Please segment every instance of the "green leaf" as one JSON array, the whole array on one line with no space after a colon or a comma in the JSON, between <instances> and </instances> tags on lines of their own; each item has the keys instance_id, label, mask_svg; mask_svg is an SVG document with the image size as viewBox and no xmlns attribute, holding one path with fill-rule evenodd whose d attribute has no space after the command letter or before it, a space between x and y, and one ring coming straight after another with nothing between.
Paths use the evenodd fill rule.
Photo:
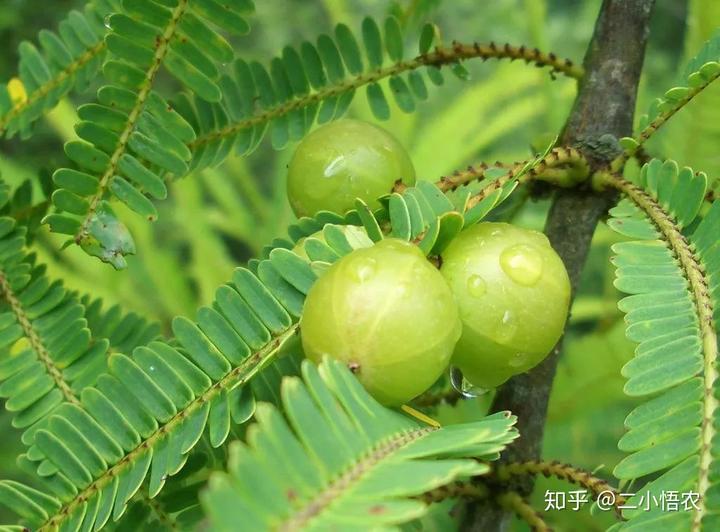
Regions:
<instances>
[{"instance_id":1,"label":"green leaf","mask_svg":"<svg viewBox=\"0 0 720 532\"><path fill-rule=\"evenodd\" d=\"M390 116L390 108L382 89L378 83L372 83L367 86L367 96L370 107L375 117L379 120L387 120Z\"/></svg>"},{"instance_id":2,"label":"green leaf","mask_svg":"<svg viewBox=\"0 0 720 532\"><path fill-rule=\"evenodd\" d=\"M403 60L403 39L399 23L395 17L388 17L385 21L384 29L385 31L385 43L388 54L392 61L399 62Z\"/></svg>"},{"instance_id":3,"label":"green leaf","mask_svg":"<svg viewBox=\"0 0 720 532\"><path fill-rule=\"evenodd\" d=\"M372 17L365 17L362 22L362 31L363 39L369 63L372 68L381 68L383 61L383 51L381 34L377 24Z\"/></svg>"},{"instance_id":4,"label":"green leaf","mask_svg":"<svg viewBox=\"0 0 720 532\"><path fill-rule=\"evenodd\" d=\"M201 498L215 529L230 530L242 515L244 523L255 528L281 527L298 528L311 527L322 529L349 522L368 523L368 515L372 515L372 526L396 525L422 515L427 507L409 498L457 479L487 472L487 466L471 459L473 448L484 441L492 441L495 449L500 450L516 437L511 417L485 419L462 427L464 431L455 430L445 438L432 438L444 431L420 426L414 421L382 407L371 398L349 371L336 362L326 361L317 369L306 360L302 367L303 380L289 379L284 382L282 392L287 422L275 407L258 404L256 415L258 425L253 435L254 447L236 441L232 447L228 473L217 474L210 480L210 490ZM352 427L373 427L367 431L354 431ZM287 504L287 493L292 493L294 504ZM267 475L268 467L274 468L279 474ZM350 472L362 468L363 475L354 475ZM383 508L382 512L368 512L372 508Z\"/></svg>"}]
</instances>

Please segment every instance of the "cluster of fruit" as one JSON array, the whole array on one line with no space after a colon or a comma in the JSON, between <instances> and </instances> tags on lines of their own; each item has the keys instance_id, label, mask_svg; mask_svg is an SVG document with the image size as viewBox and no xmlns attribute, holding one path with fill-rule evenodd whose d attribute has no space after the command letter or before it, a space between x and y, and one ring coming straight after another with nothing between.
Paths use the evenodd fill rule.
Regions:
<instances>
[{"instance_id":1,"label":"cluster of fruit","mask_svg":"<svg viewBox=\"0 0 720 532\"><path fill-rule=\"evenodd\" d=\"M345 233L356 240L366 238L366 242L331 266L318 280L307 295L301 323L302 346L307 357L316 361L327 355L346 363L375 398L387 405L401 405L428 389L452 363L475 386L491 389L538 364L548 354L561 335L568 311L571 287L565 267L544 234L503 223L479 223L461 232L442 253L437 269L414 244L389 237L373 245L362 228L348 226ZM416 177L410 158L398 141L382 128L363 122L345 119L318 128L300 143L289 165L288 190L290 202L297 215L313 215L322 209L341 213L351 209L357 196L377 208L376 199L391 190L397 180L412 186ZM304 255L303 242L299 242L295 252Z\"/></svg>"}]
</instances>

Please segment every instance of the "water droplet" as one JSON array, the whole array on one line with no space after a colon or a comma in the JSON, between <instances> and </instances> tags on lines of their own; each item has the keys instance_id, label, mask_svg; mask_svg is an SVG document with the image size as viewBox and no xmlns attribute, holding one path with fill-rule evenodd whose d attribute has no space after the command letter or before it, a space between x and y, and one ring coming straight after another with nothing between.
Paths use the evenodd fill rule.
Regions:
<instances>
[{"instance_id":1,"label":"water droplet","mask_svg":"<svg viewBox=\"0 0 720 532\"><path fill-rule=\"evenodd\" d=\"M467 281L467 287L468 293L472 296L477 298L481 297L485 294L487 290L487 286L485 280L480 276L474 274L469 277Z\"/></svg>"},{"instance_id":2,"label":"water droplet","mask_svg":"<svg viewBox=\"0 0 720 532\"><path fill-rule=\"evenodd\" d=\"M149 369L151 372L155 371L155 367L151 365L150 367L149 365Z\"/></svg>"},{"instance_id":3,"label":"water droplet","mask_svg":"<svg viewBox=\"0 0 720 532\"><path fill-rule=\"evenodd\" d=\"M494 229L493 231L492 229L490 236L496 237L494 236L499 236L501 235L503 231L500 229Z\"/></svg>"},{"instance_id":4,"label":"water droplet","mask_svg":"<svg viewBox=\"0 0 720 532\"><path fill-rule=\"evenodd\" d=\"M111 15L109 14L104 17L104 22L103 20L104 26L108 29L112 29L111 22Z\"/></svg>"},{"instance_id":5,"label":"water droplet","mask_svg":"<svg viewBox=\"0 0 720 532\"><path fill-rule=\"evenodd\" d=\"M488 393L490 390L476 386L466 379L459 368L451 366L450 371L450 382L454 389L464 397L469 398L474 398Z\"/></svg>"},{"instance_id":6,"label":"water droplet","mask_svg":"<svg viewBox=\"0 0 720 532\"><path fill-rule=\"evenodd\" d=\"M369 280L375 275L377 268L377 263L375 259L371 257L359 257L354 262L352 269L352 273L356 280L362 283Z\"/></svg>"},{"instance_id":7,"label":"water droplet","mask_svg":"<svg viewBox=\"0 0 720 532\"><path fill-rule=\"evenodd\" d=\"M536 284L542 275L543 262L540 254L536 249L529 245L525 244L517 244L506 249L501 253L500 260L500 264L503 270L511 279L519 284L526 286L531 286Z\"/></svg>"},{"instance_id":8,"label":"water droplet","mask_svg":"<svg viewBox=\"0 0 720 532\"><path fill-rule=\"evenodd\" d=\"M510 367L516 368L522 366L527 362L528 356L526 353L518 352L509 359L508 363Z\"/></svg>"}]
</instances>

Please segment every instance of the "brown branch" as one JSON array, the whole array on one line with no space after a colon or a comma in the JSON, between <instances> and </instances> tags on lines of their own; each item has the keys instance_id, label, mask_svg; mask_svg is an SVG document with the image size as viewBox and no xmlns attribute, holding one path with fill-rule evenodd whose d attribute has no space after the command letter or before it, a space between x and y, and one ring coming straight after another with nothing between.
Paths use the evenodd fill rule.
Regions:
<instances>
[{"instance_id":1,"label":"brown branch","mask_svg":"<svg viewBox=\"0 0 720 532\"><path fill-rule=\"evenodd\" d=\"M636 94L649 31L649 22L654 0L604 0L596 23L595 30L584 60L586 74L560 140L563 145L583 145L582 150L594 169L607 166L615 155L595 150L591 147L606 133L620 138L631 133ZM503 455L500 460L520 462L536 460L540 457L549 396L562 345L562 339L545 360L529 372L514 377L499 389L491 406L492 411L510 410L517 416L520 436ZM571 189L558 191L553 201L545 229L551 243L566 264L574 297L597 223L614 200L614 195L594 194L589 190ZM494 505L475 504L468 508L467 529L488 532L503 529L508 514ZM531 494L534 484L530 476L518 488L519 494Z\"/></svg>"}]
</instances>

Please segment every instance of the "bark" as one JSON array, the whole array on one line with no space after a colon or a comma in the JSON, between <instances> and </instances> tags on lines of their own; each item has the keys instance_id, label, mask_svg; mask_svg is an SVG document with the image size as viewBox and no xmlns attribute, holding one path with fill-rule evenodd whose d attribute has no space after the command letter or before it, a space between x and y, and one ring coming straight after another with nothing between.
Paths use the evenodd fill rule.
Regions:
<instances>
[{"instance_id":1,"label":"bark","mask_svg":"<svg viewBox=\"0 0 720 532\"><path fill-rule=\"evenodd\" d=\"M561 138L560 145L577 145L596 168L608 163L616 153L617 146L609 136L618 137L631 135L636 94L649 32L649 23L654 0L604 0L584 59L585 75ZM562 346L562 338L551 354L530 372L516 376L499 389L491 406L492 411L509 410L518 416L519 439L503 454L502 461L526 461L540 458L548 401ZM570 277L573 295L576 291L596 225L615 200L611 195L599 195L588 189L559 190L554 197L545 230L553 246L564 261ZM464 529L485 532L506 530L509 522L509 515L497 505L486 503L467 507ZM513 488L525 496L531 494L534 483L532 478L521 478Z\"/></svg>"}]
</instances>

